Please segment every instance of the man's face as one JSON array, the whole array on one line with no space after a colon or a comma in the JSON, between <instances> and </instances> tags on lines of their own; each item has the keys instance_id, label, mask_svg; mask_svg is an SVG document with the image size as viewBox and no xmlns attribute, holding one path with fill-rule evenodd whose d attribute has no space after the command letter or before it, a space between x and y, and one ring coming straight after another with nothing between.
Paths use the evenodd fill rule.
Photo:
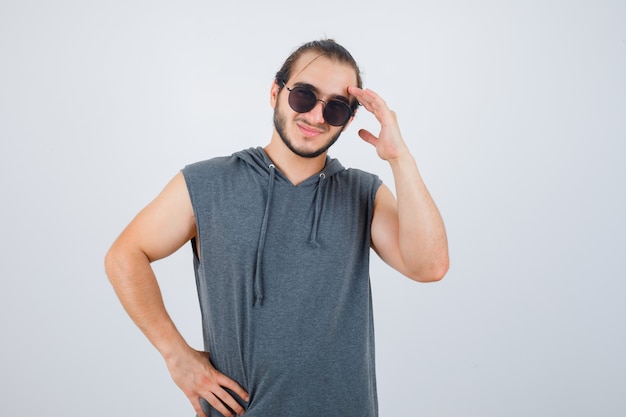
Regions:
<instances>
[{"instance_id":1,"label":"man's face","mask_svg":"<svg viewBox=\"0 0 626 417\"><path fill-rule=\"evenodd\" d=\"M278 94L278 86L274 85L272 92L272 100L274 107L274 122L276 131L286 146L297 155L307 158L313 158L326 152L337 140L342 132L352 119L343 126L331 126L323 118L324 103L318 101L313 109L305 113L299 113L292 110L288 103L289 91L285 87ZM334 62L324 56L320 56L314 53L306 53L298 61L294 67L291 79L287 80L286 87L305 86L311 89L319 99L326 101L333 98L350 99L347 90L347 86L356 86L356 75L354 69L347 65Z\"/></svg>"}]
</instances>

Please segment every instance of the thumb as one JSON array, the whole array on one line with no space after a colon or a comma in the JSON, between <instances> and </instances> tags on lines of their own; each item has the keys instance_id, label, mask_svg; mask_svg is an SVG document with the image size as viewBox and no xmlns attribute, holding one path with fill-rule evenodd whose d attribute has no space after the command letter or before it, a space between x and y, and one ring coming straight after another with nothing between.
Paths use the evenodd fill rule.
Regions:
<instances>
[{"instance_id":1,"label":"thumb","mask_svg":"<svg viewBox=\"0 0 626 417\"><path fill-rule=\"evenodd\" d=\"M372 134L372 133L365 129L361 129L358 131L358 135L365 141L373 145L373 146L377 146L378 138Z\"/></svg>"}]
</instances>

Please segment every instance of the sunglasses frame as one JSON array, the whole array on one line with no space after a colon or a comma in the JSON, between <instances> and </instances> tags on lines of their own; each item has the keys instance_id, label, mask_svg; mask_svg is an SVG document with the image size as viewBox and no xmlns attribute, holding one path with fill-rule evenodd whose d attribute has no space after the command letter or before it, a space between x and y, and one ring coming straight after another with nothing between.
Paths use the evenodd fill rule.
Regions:
<instances>
[{"instance_id":1,"label":"sunglasses frame","mask_svg":"<svg viewBox=\"0 0 626 417\"><path fill-rule=\"evenodd\" d=\"M289 93L288 102L291 109L298 113L307 113L314 109L318 101L323 102L323 115L324 119L329 125L337 127L345 126L350 119L354 114L359 103L351 105L339 99L331 99L327 101L322 99L319 99L315 93L311 88L304 86L296 86L292 88L289 88L284 80L277 80L279 84L286 88ZM315 100L307 111L299 111L293 107L291 100L293 90L299 90L311 95ZM326 107L330 103L337 103L346 108L347 110L345 119L341 124L329 123L327 116L327 109L332 112L332 107Z\"/></svg>"}]
</instances>

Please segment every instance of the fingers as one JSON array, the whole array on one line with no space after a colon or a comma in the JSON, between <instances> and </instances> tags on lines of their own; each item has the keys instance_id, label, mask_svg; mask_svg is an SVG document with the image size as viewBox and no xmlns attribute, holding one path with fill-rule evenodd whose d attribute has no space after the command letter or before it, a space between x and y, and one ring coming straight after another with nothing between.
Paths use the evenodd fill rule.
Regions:
<instances>
[{"instance_id":1,"label":"fingers","mask_svg":"<svg viewBox=\"0 0 626 417\"><path fill-rule=\"evenodd\" d=\"M194 402L194 408L196 408L196 412L198 412L197 407L202 410L202 414L198 414L199 417L206 414L201 406L203 400L225 417L234 417L237 415L244 415L245 411L229 394L225 392L219 393L210 393Z\"/></svg>"},{"instance_id":2,"label":"fingers","mask_svg":"<svg viewBox=\"0 0 626 417\"><path fill-rule=\"evenodd\" d=\"M381 123L387 120L388 117L393 117L391 111L388 107L386 102L376 93L368 88L364 90L356 87L348 87L348 92L355 97L364 108L374 114L375 116Z\"/></svg>"},{"instance_id":3,"label":"fingers","mask_svg":"<svg viewBox=\"0 0 626 417\"><path fill-rule=\"evenodd\" d=\"M357 99L366 110L372 113L380 124L381 130L377 136L364 129L359 130L358 134L364 141L374 146L376 149L378 156L384 160L391 160L396 158L403 152L407 150L401 135L396 114L388 107L386 102L377 94L373 91L368 89L364 90L356 87L348 87L348 92Z\"/></svg>"},{"instance_id":4,"label":"fingers","mask_svg":"<svg viewBox=\"0 0 626 417\"><path fill-rule=\"evenodd\" d=\"M226 417L234 417L236 413L243 416L245 408L236 400L235 395L249 403L249 395L237 382L215 369L211 363L208 353L197 351L190 348L179 355L173 356L167 360L168 367L175 382L187 396L199 417L208 417L207 403Z\"/></svg>"},{"instance_id":5,"label":"fingers","mask_svg":"<svg viewBox=\"0 0 626 417\"><path fill-rule=\"evenodd\" d=\"M234 417L235 415L243 415L245 411L244 407L224 388L228 388L243 400L247 402L249 401L248 393L238 384L233 380L217 371L215 371L213 381L207 381L203 385L203 389L199 391L200 395L214 408L226 417ZM193 405L200 404L197 400Z\"/></svg>"},{"instance_id":6,"label":"fingers","mask_svg":"<svg viewBox=\"0 0 626 417\"><path fill-rule=\"evenodd\" d=\"M236 415L243 416L246 410L238 403L225 391L224 392L218 393L209 392L201 397L199 396L190 400L198 417L208 417L208 405L209 405L225 417L235 417Z\"/></svg>"},{"instance_id":7,"label":"fingers","mask_svg":"<svg viewBox=\"0 0 626 417\"><path fill-rule=\"evenodd\" d=\"M197 417L209 417L202 406L202 404L203 398L199 397L195 398L189 398L196 413Z\"/></svg>"},{"instance_id":8,"label":"fingers","mask_svg":"<svg viewBox=\"0 0 626 417\"><path fill-rule=\"evenodd\" d=\"M222 387L229 389L246 402L249 402L249 395L237 382L223 374L220 373L218 376L218 384Z\"/></svg>"}]
</instances>

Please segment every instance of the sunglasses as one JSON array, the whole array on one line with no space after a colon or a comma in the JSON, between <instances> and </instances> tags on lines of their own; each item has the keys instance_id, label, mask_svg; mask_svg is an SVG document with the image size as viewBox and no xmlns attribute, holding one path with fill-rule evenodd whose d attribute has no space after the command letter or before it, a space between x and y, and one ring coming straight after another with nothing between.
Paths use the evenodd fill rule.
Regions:
<instances>
[{"instance_id":1,"label":"sunglasses","mask_svg":"<svg viewBox=\"0 0 626 417\"><path fill-rule=\"evenodd\" d=\"M327 101L318 98L310 88L303 86L296 86L292 88L287 87L285 81L279 79L279 82L289 91L288 102L293 111L300 113L306 113L312 110L320 100L323 104L323 118L329 125L336 126L344 126L353 115L355 110L345 102L338 99L331 99ZM358 102L354 107L358 106Z\"/></svg>"}]
</instances>

